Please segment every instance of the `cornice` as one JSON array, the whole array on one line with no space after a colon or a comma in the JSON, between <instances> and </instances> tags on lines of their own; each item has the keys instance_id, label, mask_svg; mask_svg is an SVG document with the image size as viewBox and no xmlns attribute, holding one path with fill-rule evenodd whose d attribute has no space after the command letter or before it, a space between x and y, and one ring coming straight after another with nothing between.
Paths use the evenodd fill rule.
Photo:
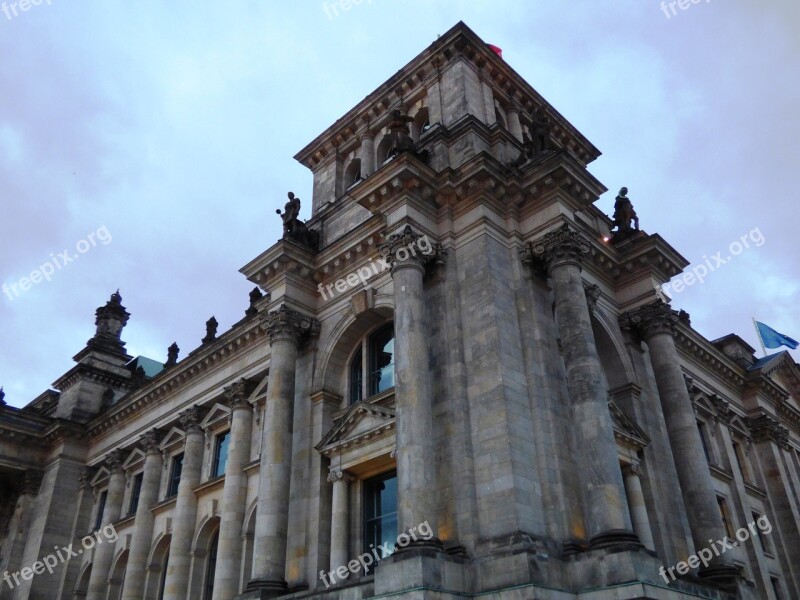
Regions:
<instances>
[{"instance_id":1,"label":"cornice","mask_svg":"<svg viewBox=\"0 0 800 600\"><path fill-rule=\"evenodd\" d=\"M233 358L245 353L254 347L267 342L267 336L256 317L249 322L230 330L196 354L189 356L170 370L163 371L143 387L138 389L88 424L88 433L91 438L95 438L120 426L128 420L140 416L144 410L153 405L164 402L180 394L188 384L195 381L212 370L218 368Z\"/></svg>"},{"instance_id":2,"label":"cornice","mask_svg":"<svg viewBox=\"0 0 800 600\"><path fill-rule=\"evenodd\" d=\"M680 323L676 327L674 339L677 348L711 371L722 377L739 389L745 384L744 370L694 330Z\"/></svg>"}]
</instances>

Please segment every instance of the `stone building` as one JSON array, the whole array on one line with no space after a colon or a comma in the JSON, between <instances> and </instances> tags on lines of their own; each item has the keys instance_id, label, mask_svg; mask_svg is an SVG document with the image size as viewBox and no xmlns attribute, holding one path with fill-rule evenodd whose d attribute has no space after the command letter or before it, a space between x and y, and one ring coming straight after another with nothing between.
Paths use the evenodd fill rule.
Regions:
<instances>
[{"instance_id":1,"label":"stone building","mask_svg":"<svg viewBox=\"0 0 800 600\"><path fill-rule=\"evenodd\" d=\"M0 409L2 598L48 600L319 598L544 599L800 598L800 370L787 352L761 358L736 334L709 341L691 327L688 315L662 303L656 287L687 268L687 261L661 237L630 226L635 214L622 193L616 224L593 205L607 189L586 168L600 152L465 25L457 24L295 156L313 172L312 217L303 223L295 196L285 204L283 237L240 270L256 286L242 320L220 335L210 320L202 344L182 359L174 346L165 365L128 354L121 336L130 316L117 292L96 313L96 333L76 356L75 366L26 407ZM748 536L735 547L720 542Z\"/></svg>"}]
</instances>

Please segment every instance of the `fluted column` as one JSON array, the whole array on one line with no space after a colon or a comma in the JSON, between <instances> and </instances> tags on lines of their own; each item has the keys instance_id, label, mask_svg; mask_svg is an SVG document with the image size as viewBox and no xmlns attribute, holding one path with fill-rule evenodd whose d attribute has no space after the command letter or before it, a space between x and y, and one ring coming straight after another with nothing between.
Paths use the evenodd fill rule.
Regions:
<instances>
[{"instance_id":1,"label":"fluted column","mask_svg":"<svg viewBox=\"0 0 800 600\"><path fill-rule=\"evenodd\" d=\"M426 264L434 257L434 253L423 254L420 247L433 249L432 245L419 243L423 236L413 233L409 225L399 234L391 235L378 249L390 265L393 280L395 311L395 343L394 347L398 497L398 531L404 532L425 522L429 524L434 534L431 540L413 540L406 548L423 545L441 549L437 527L435 459L432 400L432 387L430 378L428 336L424 318L426 311L423 299L423 279Z\"/></svg>"},{"instance_id":2,"label":"fluted column","mask_svg":"<svg viewBox=\"0 0 800 600\"><path fill-rule=\"evenodd\" d=\"M692 403L687 389L674 340L674 331L679 320L685 313L674 311L667 305L659 301L627 313L620 318L622 328L636 330L648 346L666 426L696 550L706 548L711 540L720 540L726 535L716 496L697 425ZM700 571L700 575L711 579L728 580L736 578L738 571L723 555L713 557L709 567Z\"/></svg>"},{"instance_id":3,"label":"fluted column","mask_svg":"<svg viewBox=\"0 0 800 600\"><path fill-rule=\"evenodd\" d=\"M360 156L361 164L361 174L362 178L366 178L375 171L375 158L374 135L370 132L365 132L361 140Z\"/></svg>"},{"instance_id":4,"label":"fluted column","mask_svg":"<svg viewBox=\"0 0 800 600\"><path fill-rule=\"evenodd\" d=\"M340 470L334 470L329 473L328 480L333 484L332 505L331 536L330 571L334 571L340 566L346 566L348 562L348 518L349 514L348 501L348 487L352 477Z\"/></svg>"},{"instance_id":5,"label":"fluted column","mask_svg":"<svg viewBox=\"0 0 800 600\"><path fill-rule=\"evenodd\" d=\"M623 471L624 483L632 520L634 531L643 545L648 549L654 550L654 542L648 514L640 478L640 465L630 464L623 467Z\"/></svg>"},{"instance_id":6,"label":"fluted column","mask_svg":"<svg viewBox=\"0 0 800 600\"><path fill-rule=\"evenodd\" d=\"M316 321L282 305L279 309L268 314L263 323L270 340L271 352L268 390L263 421L258 501L255 531L253 578L246 587L248 591L260 590L262 597L279 595L285 591L287 586L285 578L291 463L296 364L299 346L303 337L316 331L319 325Z\"/></svg>"},{"instance_id":7,"label":"fluted column","mask_svg":"<svg viewBox=\"0 0 800 600\"><path fill-rule=\"evenodd\" d=\"M242 557L242 531L246 509L247 477L242 468L248 463L250 455L253 409L247 399L253 387L243 379L224 389L225 395L231 407L231 420L230 439L222 500L222 510L218 546L218 557L215 575L213 595L214 600L231 600L239 591L239 580Z\"/></svg>"},{"instance_id":8,"label":"fluted column","mask_svg":"<svg viewBox=\"0 0 800 600\"><path fill-rule=\"evenodd\" d=\"M193 489L200 483L204 445L204 434L199 424L201 415L198 407L192 407L180 414L181 423L186 435L185 439L183 463L174 512L172 537L169 553L164 595L164 600L185 600L188 588L191 563L191 546L194 535L197 515L197 498Z\"/></svg>"},{"instance_id":9,"label":"fluted column","mask_svg":"<svg viewBox=\"0 0 800 600\"><path fill-rule=\"evenodd\" d=\"M141 600L143 596L145 579L141 574L145 572L153 534L154 516L150 509L152 505L157 502L161 475L162 457L158 444L159 440L159 432L153 430L142 435L140 443L146 454L145 462L139 498L135 516L135 523L127 565L127 572L133 575L125 578L122 596L122 600Z\"/></svg>"},{"instance_id":10,"label":"fluted column","mask_svg":"<svg viewBox=\"0 0 800 600\"><path fill-rule=\"evenodd\" d=\"M125 483L125 476L122 466L123 457L121 451L113 451L105 461L110 471L109 481L104 511L102 518L102 526L118 521L121 515ZM95 546L87 595L87 600L105 600L108 587L108 582L115 545L110 543L102 543Z\"/></svg>"},{"instance_id":11,"label":"fluted column","mask_svg":"<svg viewBox=\"0 0 800 600\"><path fill-rule=\"evenodd\" d=\"M509 131L518 141L523 142L523 133L519 113L519 107L515 106L511 106L506 110L507 122L507 127Z\"/></svg>"},{"instance_id":12,"label":"fluted column","mask_svg":"<svg viewBox=\"0 0 800 600\"><path fill-rule=\"evenodd\" d=\"M533 253L544 261L551 281L555 302L555 313L561 342L573 417L573 430L579 455L576 461L581 485L584 492L584 502L590 547L597 548L623 543L637 542L637 538L631 530L630 517L627 509L607 393L603 381L603 374L592 330L589 308L581 274L582 255L589 251L589 245L580 234L566 226L547 234L533 245Z\"/></svg>"}]
</instances>

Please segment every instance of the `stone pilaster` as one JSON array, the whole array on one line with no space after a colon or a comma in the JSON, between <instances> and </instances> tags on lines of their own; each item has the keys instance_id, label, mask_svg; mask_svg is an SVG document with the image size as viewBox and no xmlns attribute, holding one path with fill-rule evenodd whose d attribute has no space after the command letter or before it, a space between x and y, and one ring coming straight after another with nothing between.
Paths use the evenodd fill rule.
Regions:
<instances>
[{"instance_id":1,"label":"stone pilaster","mask_svg":"<svg viewBox=\"0 0 800 600\"><path fill-rule=\"evenodd\" d=\"M398 530L402 532L427 521L434 533L433 539L413 541L407 548L423 545L441 549L442 545L437 533L436 478L432 404L432 387L428 360L429 352L424 315L423 280L426 264L436 257L438 247L428 243L422 244L422 248L431 248L427 255L420 250L421 235L413 233L409 225L401 233L389 236L378 248L390 266L394 285L395 319L395 377L398 501Z\"/></svg>"},{"instance_id":2,"label":"stone pilaster","mask_svg":"<svg viewBox=\"0 0 800 600\"><path fill-rule=\"evenodd\" d=\"M125 476L122 466L123 454L119 451L113 451L105 461L110 473L104 512L101 523L105 525L116 522L121 515L125 483ZM110 568L115 546L109 543L103 543L95 546L87 595L87 600L105 600L108 589L108 581L110 574Z\"/></svg>"},{"instance_id":3,"label":"stone pilaster","mask_svg":"<svg viewBox=\"0 0 800 600\"><path fill-rule=\"evenodd\" d=\"M330 570L334 571L340 566L346 566L348 562L348 517L349 513L348 500L348 494L349 482L352 481L352 477L340 470L334 470L329 473L328 482L333 483L331 532Z\"/></svg>"},{"instance_id":4,"label":"stone pilaster","mask_svg":"<svg viewBox=\"0 0 800 600\"><path fill-rule=\"evenodd\" d=\"M253 388L246 380L242 379L223 390L231 408L230 442L225 472L225 479L221 505L222 511L218 547L218 556L214 584L213 597L217 600L231 600L239 591L239 578L243 547L242 532L246 508L247 477L242 468L249 462L253 413L252 405L247 400Z\"/></svg>"},{"instance_id":5,"label":"stone pilaster","mask_svg":"<svg viewBox=\"0 0 800 600\"><path fill-rule=\"evenodd\" d=\"M635 330L647 344L662 408L694 543L696 550L707 547L710 539L719 540L726 535L710 473L703 449L694 411L685 381L674 339L675 328L680 318L689 318L685 313L674 311L661 301L638 308L625 314L619 319L623 329ZM738 570L722 555L714 558L708 568L701 570L699 574L710 579L728 582L737 578Z\"/></svg>"},{"instance_id":6,"label":"stone pilaster","mask_svg":"<svg viewBox=\"0 0 800 600\"><path fill-rule=\"evenodd\" d=\"M647 549L654 550L655 548L651 527L641 483L640 474L641 469L639 465L633 464L628 464L623 467L623 475L627 499L630 510L634 531L641 542Z\"/></svg>"},{"instance_id":7,"label":"stone pilaster","mask_svg":"<svg viewBox=\"0 0 800 600\"><path fill-rule=\"evenodd\" d=\"M296 363L300 344L306 336L315 334L320 324L314 320L281 304L279 309L271 312L266 316L262 324L270 339L271 351L269 380L262 433L262 448L259 481L259 500L257 510L254 551L253 578L247 586L247 591L259 591L262 598L282 594L287 588L285 576L291 465Z\"/></svg>"},{"instance_id":8,"label":"stone pilaster","mask_svg":"<svg viewBox=\"0 0 800 600\"><path fill-rule=\"evenodd\" d=\"M366 178L375 171L375 157L374 136L370 131L363 134L361 141L360 153L361 167L361 174L362 178Z\"/></svg>"},{"instance_id":9,"label":"stone pilaster","mask_svg":"<svg viewBox=\"0 0 800 600\"><path fill-rule=\"evenodd\" d=\"M131 542L127 566L127 572L133 575L125 578L122 596L122 600L139 600L143 597L145 578L137 575L144 573L147 567L147 559L150 551L154 522L154 516L150 509L152 505L156 503L158 499L162 461L162 455L158 446L160 433L156 430L151 430L141 436L140 443L146 454L142 481L138 503L135 516L135 524Z\"/></svg>"},{"instance_id":10,"label":"stone pilaster","mask_svg":"<svg viewBox=\"0 0 800 600\"><path fill-rule=\"evenodd\" d=\"M189 582L191 559L191 545L195 530L197 511L197 499L193 489L200 483L204 444L204 433L199 424L202 415L197 407L192 407L180 414L182 428L186 431L183 465L174 512L172 538L169 553L164 595L164 600L185 600Z\"/></svg>"},{"instance_id":11,"label":"stone pilaster","mask_svg":"<svg viewBox=\"0 0 800 600\"><path fill-rule=\"evenodd\" d=\"M507 124L508 131L521 143L523 140L523 133L520 118L520 109L516 106L511 106L506 110Z\"/></svg>"},{"instance_id":12,"label":"stone pilaster","mask_svg":"<svg viewBox=\"0 0 800 600\"><path fill-rule=\"evenodd\" d=\"M638 541L632 530L627 509L617 450L602 370L592 330L589 307L581 274L582 256L589 251L589 244L580 234L565 225L559 229L549 233L533 244L533 252L546 266L555 300L555 312L563 353L564 363L574 419L573 430L580 455L577 461L580 482L584 491L584 507L590 547L597 548L623 543L634 543Z\"/></svg>"}]
</instances>

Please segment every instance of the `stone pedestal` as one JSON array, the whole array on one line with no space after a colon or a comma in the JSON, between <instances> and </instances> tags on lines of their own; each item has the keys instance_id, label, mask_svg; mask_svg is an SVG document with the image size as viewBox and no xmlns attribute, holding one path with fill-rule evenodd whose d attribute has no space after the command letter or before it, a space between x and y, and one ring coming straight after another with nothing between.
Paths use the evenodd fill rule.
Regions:
<instances>
[{"instance_id":1,"label":"stone pedestal","mask_svg":"<svg viewBox=\"0 0 800 600\"><path fill-rule=\"evenodd\" d=\"M251 388L244 379L225 389L226 396L231 406L231 418L230 441L225 472L225 480L221 504L222 510L218 546L218 556L215 574L213 596L217 600L231 600L239 591L240 569L243 547L242 532L246 508L247 476L242 469L249 462L253 413L252 407L247 400Z\"/></svg>"},{"instance_id":2,"label":"stone pedestal","mask_svg":"<svg viewBox=\"0 0 800 600\"><path fill-rule=\"evenodd\" d=\"M286 591L285 573L288 523L295 382L295 377L298 349L303 337L314 332L318 326L316 321L282 305L279 309L268 314L263 324L269 336L271 347L269 382L263 423L258 505L255 530L253 578L248 584L247 591L260 593L262 598L278 595Z\"/></svg>"},{"instance_id":3,"label":"stone pedestal","mask_svg":"<svg viewBox=\"0 0 800 600\"><path fill-rule=\"evenodd\" d=\"M685 382L673 336L680 314L661 302L657 302L626 313L621 319L621 325L625 328L636 330L648 347L662 409L696 551L709 546L709 540L720 540L726 535L715 492L696 422L696 418ZM709 566L699 572L700 576L725 583L733 582L738 576L738 569L723 555L713 557Z\"/></svg>"},{"instance_id":4,"label":"stone pedestal","mask_svg":"<svg viewBox=\"0 0 800 600\"><path fill-rule=\"evenodd\" d=\"M102 524L107 525L120 519L125 485L125 475L121 465L123 457L120 451L114 451L106 460L110 473ZM87 595L87 600L105 600L108 589L108 582L115 546L109 543L102 543L95 546Z\"/></svg>"},{"instance_id":5,"label":"stone pedestal","mask_svg":"<svg viewBox=\"0 0 800 600\"><path fill-rule=\"evenodd\" d=\"M191 564L191 547L195 529L197 513L197 498L193 490L200 482L201 476L204 441L204 434L199 424L201 416L198 408L194 407L181 414L182 427L186 433L183 464L174 513L172 538L169 553L164 595L164 600L184 600L188 589Z\"/></svg>"},{"instance_id":6,"label":"stone pedestal","mask_svg":"<svg viewBox=\"0 0 800 600\"><path fill-rule=\"evenodd\" d=\"M379 248L386 261L390 264L394 287L395 317L395 342L394 346L398 498L398 531L403 532L427 522L434 533L432 539L412 541L407 548L423 545L441 549L442 545L437 534L436 480L432 401L427 334L424 321L423 284L426 263L433 258L433 253L426 255L421 252L419 241L422 237L406 226L402 233L390 236Z\"/></svg>"},{"instance_id":7,"label":"stone pedestal","mask_svg":"<svg viewBox=\"0 0 800 600\"><path fill-rule=\"evenodd\" d=\"M144 593L145 578L139 574L144 574L147 567L147 560L150 550L153 531L154 516L149 507L157 502L159 489L162 463L162 458L158 443L158 434L154 430L142 435L141 444L146 452L146 456L140 492L135 518L135 523L127 565L127 573L132 575L125 578L122 596L122 600L141 600Z\"/></svg>"},{"instance_id":8,"label":"stone pedestal","mask_svg":"<svg viewBox=\"0 0 800 600\"><path fill-rule=\"evenodd\" d=\"M581 273L582 255L588 251L589 245L580 235L565 225L560 229L547 234L533 245L533 251L546 265L555 299L555 314L562 346L567 381L574 419L573 429L579 454L577 462L581 486L584 490L584 507L590 547L594 549L621 544L638 543L632 530L625 498L611 416L608 407L608 396L591 326L590 314Z\"/></svg>"}]
</instances>

